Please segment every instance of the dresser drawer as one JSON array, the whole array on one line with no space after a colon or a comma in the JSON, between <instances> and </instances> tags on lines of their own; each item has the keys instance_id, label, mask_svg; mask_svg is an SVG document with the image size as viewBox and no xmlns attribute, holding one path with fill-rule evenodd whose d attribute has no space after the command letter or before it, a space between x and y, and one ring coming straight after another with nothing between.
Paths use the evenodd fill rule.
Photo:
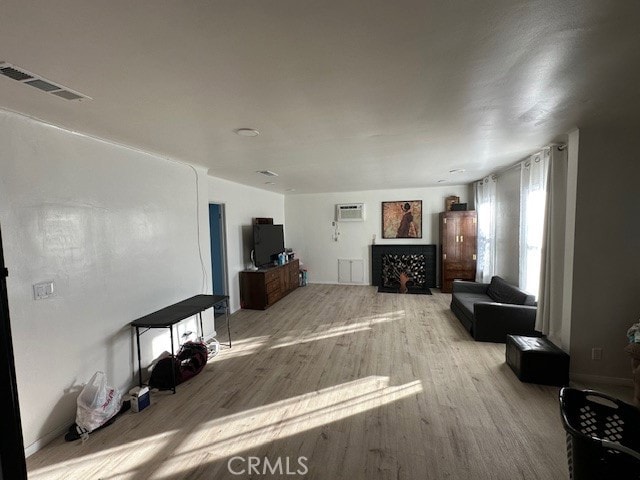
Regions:
<instances>
[{"instance_id":1,"label":"dresser drawer","mask_svg":"<svg viewBox=\"0 0 640 480\"><path fill-rule=\"evenodd\" d=\"M267 293L267 305L271 305L278 301L278 300L282 298L282 294L280 289L278 288L278 289L273 291L269 293Z\"/></svg>"},{"instance_id":2,"label":"dresser drawer","mask_svg":"<svg viewBox=\"0 0 640 480\"><path fill-rule=\"evenodd\" d=\"M292 270L290 273L290 286L292 289L297 287L299 284L299 274L298 270Z\"/></svg>"},{"instance_id":3,"label":"dresser drawer","mask_svg":"<svg viewBox=\"0 0 640 480\"><path fill-rule=\"evenodd\" d=\"M280 283L278 278L276 277L266 283L266 290L267 294L269 294L277 290L279 291L280 289Z\"/></svg>"},{"instance_id":4,"label":"dresser drawer","mask_svg":"<svg viewBox=\"0 0 640 480\"><path fill-rule=\"evenodd\" d=\"M270 270L265 273L265 282L269 282L275 279L279 278L280 272L276 269L272 269L274 270Z\"/></svg>"}]
</instances>

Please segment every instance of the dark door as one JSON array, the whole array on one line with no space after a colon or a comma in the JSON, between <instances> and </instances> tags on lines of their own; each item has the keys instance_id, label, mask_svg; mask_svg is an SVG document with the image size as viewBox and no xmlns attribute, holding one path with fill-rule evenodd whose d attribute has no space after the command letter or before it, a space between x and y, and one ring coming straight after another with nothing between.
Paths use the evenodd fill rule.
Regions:
<instances>
[{"instance_id":1,"label":"dark door","mask_svg":"<svg viewBox=\"0 0 640 480\"><path fill-rule=\"evenodd\" d=\"M462 261L469 263L468 268L475 271L475 265L477 246L477 219L475 211L471 211L467 212L463 212L466 214L461 216L460 239L460 256Z\"/></svg>"},{"instance_id":2,"label":"dark door","mask_svg":"<svg viewBox=\"0 0 640 480\"><path fill-rule=\"evenodd\" d=\"M211 251L212 281L212 290L213 294L222 295L226 295L226 263L224 235L224 210L223 205L217 204L209 204L210 233ZM216 314L224 313L224 306L216 307Z\"/></svg>"},{"instance_id":3,"label":"dark door","mask_svg":"<svg viewBox=\"0 0 640 480\"><path fill-rule=\"evenodd\" d=\"M0 333L0 412L2 412L2 433L0 437L0 479L13 480L27 479L23 440L17 390L12 342L6 283L8 272L5 266L2 245L2 238L0 229Z\"/></svg>"}]
</instances>

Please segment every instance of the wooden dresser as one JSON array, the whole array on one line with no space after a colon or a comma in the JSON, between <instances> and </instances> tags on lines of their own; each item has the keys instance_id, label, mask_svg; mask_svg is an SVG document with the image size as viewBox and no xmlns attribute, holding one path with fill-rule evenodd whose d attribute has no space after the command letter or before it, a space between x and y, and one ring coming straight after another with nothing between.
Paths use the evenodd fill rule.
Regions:
<instances>
[{"instance_id":1,"label":"wooden dresser","mask_svg":"<svg viewBox=\"0 0 640 480\"><path fill-rule=\"evenodd\" d=\"M240 293L241 307L247 309L263 310L274 304L299 286L299 260L294 260L283 265L253 271L249 270L241 271L239 275L240 283Z\"/></svg>"},{"instance_id":2,"label":"wooden dresser","mask_svg":"<svg viewBox=\"0 0 640 480\"><path fill-rule=\"evenodd\" d=\"M449 211L440 213L440 240L441 256L440 281L441 291L445 293L452 293L452 282L456 279L474 281L476 273L477 247L477 218L476 211Z\"/></svg>"}]
</instances>

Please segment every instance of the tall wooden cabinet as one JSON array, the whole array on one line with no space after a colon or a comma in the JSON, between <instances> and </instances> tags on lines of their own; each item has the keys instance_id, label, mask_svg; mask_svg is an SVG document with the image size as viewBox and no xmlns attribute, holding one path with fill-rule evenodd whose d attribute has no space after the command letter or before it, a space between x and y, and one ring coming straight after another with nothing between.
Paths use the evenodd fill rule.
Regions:
<instances>
[{"instance_id":1,"label":"tall wooden cabinet","mask_svg":"<svg viewBox=\"0 0 640 480\"><path fill-rule=\"evenodd\" d=\"M440 213L440 256L441 260L440 279L441 291L445 293L451 293L453 281L457 279L474 281L476 273L477 247L477 216L476 211L449 211Z\"/></svg>"}]
</instances>

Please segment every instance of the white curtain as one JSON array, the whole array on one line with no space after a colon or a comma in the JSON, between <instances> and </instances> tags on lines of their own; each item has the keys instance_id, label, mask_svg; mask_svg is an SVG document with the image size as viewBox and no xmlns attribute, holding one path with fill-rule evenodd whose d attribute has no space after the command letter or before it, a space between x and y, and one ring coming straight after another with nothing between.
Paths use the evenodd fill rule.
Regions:
<instances>
[{"instance_id":1,"label":"white curtain","mask_svg":"<svg viewBox=\"0 0 640 480\"><path fill-rule=\"evenodd\" d=\"M520 288L528 293L538 297L539 291L545 212L547 195L547 178L550 159L550 148L546 148L532 156L522 164L521 169L520 239L520 257L519 280Z\"/></svg>"},{"instance_id":2,"label":"white curtain","mask_svg":"<svg viewBox=\"0 0 640 480\"><path fill-rule=\"evenodd\" d=\"M495 266L495 237L496 191L496 176L491 176L476 182L475 189L475 202L477 214L477 255L476 282L488 283L494 274Z\"/></svg>"},{"instance_id":3,"label":"white curtain","mask_svg":"<svg viewBox=\"0 0 640 480\"><path fill-rule=\"evenodd\" d=\"M568 348L562 341L564 266L564 257L566 208L567 162L566 151L553 147L551 151L547 180L547 197L544 222L543 244L541 253L540 284L535 328L544 334L555 344L563 348Z\"/></svg>"}]
</instances>

